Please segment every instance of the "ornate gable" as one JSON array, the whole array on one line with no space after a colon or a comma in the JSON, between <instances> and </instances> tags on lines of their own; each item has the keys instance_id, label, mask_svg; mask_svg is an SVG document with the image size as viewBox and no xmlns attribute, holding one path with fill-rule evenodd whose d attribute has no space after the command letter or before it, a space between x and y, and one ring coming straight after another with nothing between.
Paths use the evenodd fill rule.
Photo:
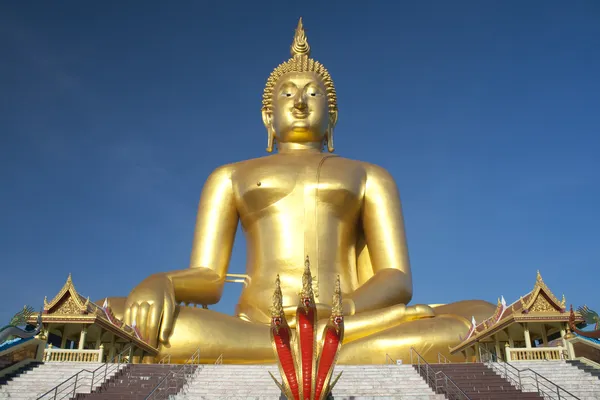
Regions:
<instances>
[{"instance_id":1,"label":"ornate gable","mask_svg":"<svg viewBox=\"0 0 600 400\"><path fill-rule=\"evenodd\" d=\"M83 314L88 311L89 299L85 299L78 294L73 284L71 274L69 274L66 282L56 296L48 303L47 298L44 299L44 314L75 315Z\"/></svg>"},{"instance_id":2,"label":"ornate gable","mask_svg":"<svg viewBox=\"0 0 600 400\"><path fill-rule=\"evenodd\" d=\"M565 306L566 302L564 295L560 302L557 298L547 286L544 282L539 271L538 270L535 286L530 296L526 299L521 299L522 309L522 313L531 313L529 312L538 313L562 313L566 312Z\"/></svg>"}]
</instances>

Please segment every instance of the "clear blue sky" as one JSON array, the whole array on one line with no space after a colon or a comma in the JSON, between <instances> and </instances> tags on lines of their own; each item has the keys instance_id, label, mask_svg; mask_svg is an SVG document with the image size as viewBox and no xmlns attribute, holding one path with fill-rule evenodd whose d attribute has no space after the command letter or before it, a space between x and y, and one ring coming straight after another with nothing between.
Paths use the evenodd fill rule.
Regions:
<instances>
[{"instance_id":1,"label":"clear blue sky","mask_svg":"<svg viewBox=\"0 0 600 400\"><path fill-rule=\"evenodd\" d=\"M598 288L600 200L600 4L596 1L493 1L351 2L329 0L320 2L222 2L176 1L170 5L147 2L3 2L0 6L0 261L2 266L0 323L5 321L25 303L39 308L44 295L54 296L71 271L78 291L94 299L125 294L150 273L188 266L198 198L206 177L217 165L265 155L266 135L260 116L262 88L270 71L289 56L289 48L298 17L303 16L313 55L331 71L339 96L340 120L334 137L338 154L382 165L397 179L403 201L414 277L415 302L441 303L465 299L495 300L503 294L509 303L532 289L538 268L551 288L576 306L585 303L599 311ZM245 243L239 230L230 268L231 272L243 272ZM231 314L241 287L231 284L217 309Z\"/></svg>"}]
</instances>

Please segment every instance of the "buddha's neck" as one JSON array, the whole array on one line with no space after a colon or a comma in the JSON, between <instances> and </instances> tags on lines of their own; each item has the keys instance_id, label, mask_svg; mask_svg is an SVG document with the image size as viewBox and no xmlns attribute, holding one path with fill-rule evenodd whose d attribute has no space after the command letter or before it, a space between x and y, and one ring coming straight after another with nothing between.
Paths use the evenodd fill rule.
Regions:
<instances>
[{"instance_id":1,"label":"buddha's neck","mask_svg":"<svg viewBox=\"0 0 600 400\"><path fill-rule=\"evenodd\" d=\"M311 142L309 143L277 143L277 147L278 153L282 154L309 153L321 153L324 145L320 142Z\"/></svg>"}]
</instances>

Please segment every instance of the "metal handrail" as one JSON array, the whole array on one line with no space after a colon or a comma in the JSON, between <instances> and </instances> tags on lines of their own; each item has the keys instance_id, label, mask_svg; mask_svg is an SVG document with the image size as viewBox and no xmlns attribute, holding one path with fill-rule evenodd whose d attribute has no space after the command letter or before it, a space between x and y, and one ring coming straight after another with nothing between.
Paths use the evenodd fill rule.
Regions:
<instances>
[{"instance_id":1,"label":"metal handrail","mask_svg":"<svg viewBox=\"0 0 600 400\"><path fill-rule=\"evenodd\" d=\"M517 388L523 392L531 392L531 390L526 390L531 384L531 387L535 386L535 389L542 397L554 400L570 399L579 400L579 398L547 378L540 374L530 368L520 369L510 363L503 360L499 355L495 355L496 361L494 363L494 355L486 348L480 347L479 351L480 359L483 363L487 365L501 376L514 384ZM528 372L532 375L527 375Z\"/></svg>"},{"instance_id":2,"label":"metal handrail","mask_svg":"<svg viewBox=\"0 0 600 400\"><path fill-rule=\"evenodd\" d=\"M113 366L110 372L111 374L116 368L117 372L120 368L122 356L126 352L130 352L131 348L129 345L122 352L117 355L109 362L103 364L92 371L85 369L83 369L60 383L48 391L36 398L36 400L47 399L58 400L63 399L68 396L75 397L77 388L82 386L80 376L85 373L87 374L91 374L90 383L90 392L94 388L95 378L103 376L102 381L105 381L108 374L109 365ZM57 397L64 393L68 388L68 393L61 397ZM65 384L74 379L74 382L66 385ZM117 364L114 368L114 361L117 360ZM52 397L47 397L45 396L52 394ZM99 370L104 369L103 373ZM64 384L65 387L61 389ZM80 384L78 387L78 381Z\"/></svg>"},{"instance_id":3,"label":"metal handrail","mask_svg":"<svg viewBox=\"0 0 600 400\"><path fill-rule=\"evenodd\" d=\"M413 354L415 354L417 358L417 370L420 376L424 378L429 386L438 394L444 394L449 400L470 400L470 397L461 389L457 386L455 382L442 371L435 371L427 361L411 346L410 352L411 364L414 365L414 361ZM442 380L442 384L438 383Z\"/></svg>"},{"instance_id":4,"label":"metal handrail","mask_svg":"<svg viewBox=\"0 0 600 400\"><path fill-rule=\"evenodd\" d=\"M214 364L217 365L222 365L223 361L223 353L222 355L221 353L217 359Z\"/></svg>"},{"instance_id":5,"label":"metal handrail","mask_svg":"<svg viewBox=\"0 0 600 400\"><path fill-rule=\"evenodd\" d=\"M171 354L168 354L162 358L161 359L158 363L159 364L170 364L171 358Z\"/></svg>"},{"instance_id":6,"label":"metal handrail","mask_svg":"<svg viewBox=\"0 0 600 400\"><path fill-rule=\"evenodd\" d=\"M396 360L391 357L387 352L386 354L386 364L396 364ZM387 361L389 360L390 362Z\"/></svg>"},{"instance_id":7,"label":"metal handrail","mask_svg":"<svg viewBox=\"0 0 600 400\"><path fill-rule=\"evenodd\" d=\"M144 400L154 399L158 399L160 394L167 394L163 398L169 398L169 389L171 389L170 383L175 380L175 388L177 387L180 380L182 380L182 388L185 392L185 386L188 382L199 370L198 366L200 365L200 349L199 347L177 371L170 371L165 375L148 395Z\"/></svg>"},{"instance_id":8,"label":"metal handrail","mask_svg":"<svg viewBox=\"0 0 600 400\"><path fill-rule=\"evenodd\" d=\"M442 364L443 363L450 363L448 359L442 354L439 351L438 353L438 363Z\"/></svg>"}]
</instances>

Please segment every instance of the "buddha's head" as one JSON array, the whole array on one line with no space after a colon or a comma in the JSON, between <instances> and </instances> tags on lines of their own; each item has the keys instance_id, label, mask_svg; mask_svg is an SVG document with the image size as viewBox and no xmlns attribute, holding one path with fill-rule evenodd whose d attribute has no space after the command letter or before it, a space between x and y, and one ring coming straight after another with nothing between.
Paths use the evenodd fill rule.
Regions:
<instances>
[{"instance_id":1,"label":"buddha's head","mask_svg":"<svg viewBox=\"0 0 600 400\"><path fill-rule=\"evenodd\" d=\"M317 144L321 149L325 144L330 152L334 152L333 139L333 132L337 119L337 105L335 89L330 74L322 64L310 58L310 50L300 17L291 48L291 58L277 67L269 77L263 95L262 118L268 133L268 142L267 151L272 152L275 143Z\"/></svg>"}]
</instances>

